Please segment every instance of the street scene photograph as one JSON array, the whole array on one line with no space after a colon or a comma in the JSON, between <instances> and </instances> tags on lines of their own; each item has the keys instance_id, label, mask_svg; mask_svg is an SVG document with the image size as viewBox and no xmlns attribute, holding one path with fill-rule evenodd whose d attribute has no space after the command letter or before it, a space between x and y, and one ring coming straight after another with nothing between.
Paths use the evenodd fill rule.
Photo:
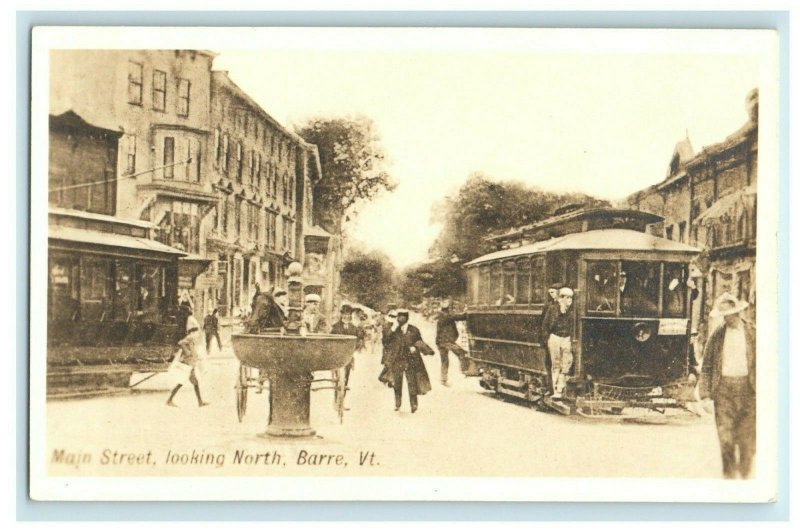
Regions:
<instances>
[{"instance_id":1,"label":"street scene photograph","mask_svg":"<svg viewBox=\"0 0 800 532\"><path fill-rule=\"evenodd\" d=\"M702 500L764 502L774 495L776 467L777 306L776 263L777 133L775 35L770 31L632 30L245 28L164 32L154 28L35 28L33 42L31 344L31 497L45 499L236 497L235 480L366 479L403 483L419 478L421 488L376 487L375 498L435 498L439 477L450 494L478 479L539 481L542 487L515 494L520 499L560 498L583 479L658 481L664 502L704 491ZM221 489L179 494L147 479L216 478ZM633 501L643 494L623 490L598 497ZM127 482L120 492L111 484L80 484L80 479ZM548 493L547 483L558 480L560 495ZM247 496L269 500L269 490Z\"/></svg>"}]
</instances>

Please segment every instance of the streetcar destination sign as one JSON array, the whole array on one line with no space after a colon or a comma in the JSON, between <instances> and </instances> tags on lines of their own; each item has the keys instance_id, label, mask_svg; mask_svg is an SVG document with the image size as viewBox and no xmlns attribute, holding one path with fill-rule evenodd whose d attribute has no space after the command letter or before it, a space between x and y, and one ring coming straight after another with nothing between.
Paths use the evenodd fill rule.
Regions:
<instances>
[{"instance_id":1,"label":"streetcar destination sign","mask_svg":"<svg viewBox=\"0 0 800 532\"><path fill-rule=\"evenodd\" d=\"M659 320L659 324L658 335L682 335L686 334L688 325L688 319L675 318L671 319L663 319Z\"/></svg>"}]
</instances>

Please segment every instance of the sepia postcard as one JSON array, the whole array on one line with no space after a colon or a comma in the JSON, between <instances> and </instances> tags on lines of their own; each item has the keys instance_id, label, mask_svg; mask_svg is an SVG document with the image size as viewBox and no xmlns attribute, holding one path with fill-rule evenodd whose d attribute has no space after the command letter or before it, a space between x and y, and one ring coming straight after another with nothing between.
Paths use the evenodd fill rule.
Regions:
<instances>
[{"instance_id":1,"label":"sepia postcard","mask_svg":"<svg viewBox=\"0 0 800 532\"><path fill-rule=\"evenodd\" d=\"M282 500L775 502L777 496L778 446L778 35L768 30L627 30L597 29L36 27L33 33L31 143L30 496L36 500Z\"/></svg>"}]
</instances>

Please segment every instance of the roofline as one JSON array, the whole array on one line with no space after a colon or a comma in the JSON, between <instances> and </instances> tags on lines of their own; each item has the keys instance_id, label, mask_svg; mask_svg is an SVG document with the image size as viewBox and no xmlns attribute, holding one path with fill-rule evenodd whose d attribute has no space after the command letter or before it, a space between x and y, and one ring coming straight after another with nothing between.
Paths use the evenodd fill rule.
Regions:
<instances>
[{"instance_id":1,"label":"roofline","mask_svg":"<svg viewBox=\"0 0 800 532\"><path fill-rule=\"evenodd\" d=\"M158 226L151 222L143 220L129 219L121 218L113 216L72 209L68 209L57 207L48 207L48 214L59 216L84 219L85 220L92 220L147 229L153 229Z\"/></svg>"},{"instance_id":2,"label":"roofline","mask_svg":"<svg viewBox=\"0 0 800 532\"><path fill-rule=\"evenodd\" d=\"M230 77L228 71L224 70L211 70L212 81L216 78L222 78L224 82L229 84L232 89L250 105L256 108L265 120L295 141L302 145L305 149L315 145L308 143L304 139L281 124L273 117L245 91L234 82Z\"/></svg>"},{"instance_id":3,"label":"roofline","mask_svg":"<svg viewBox=\"0 0 800 532\"><path fill-rule=\"evenodd\" d=\"M641 217L649 216L657 219L647 223L656 223L663 220L662 216L637 209L627 208L619 208L597 207L595 208L578 210L558 215L552 216L538 222L511 229L503 233L487 237L486 240L495 241L513 237L517 235L522 235L527 231L544 228L564 222L576 218L602 212L615 214L626 213Z\"/></svg>"}]
</instances>

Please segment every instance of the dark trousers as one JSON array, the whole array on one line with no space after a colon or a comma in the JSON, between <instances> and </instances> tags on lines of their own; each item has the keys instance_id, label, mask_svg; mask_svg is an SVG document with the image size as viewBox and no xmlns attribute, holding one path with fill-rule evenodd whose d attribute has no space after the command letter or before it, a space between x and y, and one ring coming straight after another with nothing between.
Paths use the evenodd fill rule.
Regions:
<instances>
[{"instance_id":1,"label":"dark trousers","mask_svg":"<svg viewBox=\"0 0 800 532\"><path fill-rule=\"evenodd\" d=\"M723 465L723 473L726 478L750 478L756 443L756 403L755 394L750 385L747 377L727 378L722 376L714 394L715 416Z\"/></svg>"},{"instance_id":2,"label":"dark trousers","mask_svg":"<svg viewBox=\"0 0 800 532\"><path fill-rule=\"evenodd\" d=\"M206 341L206 351L209 352L212 339L215 337L220 351L222 350L220 336L218 331L209 331L205 333Z\"/></svg>"},{"instance_id":3,"label":"dark trousers","mask_svg":"<svg viewBox=\"0 0 800 532\"><path fill-rule=\"evenodd\" d=\"M393 385L395 400L395 406L400 407L402 403L402 392L404 373L406 377L410 404L414 408L418 405L417 396L417 384L416 375L409 369L395 369L393 372Z\"/></svg>"},{"instance_id":4,"label":"dark trousers","mask_svg":"<svg viewBox=\"0 0 800 532\"><path fill-rule=\"evenodd\" d=\"M467 362L465 358L467 352L460 346L454 342L437 342L437 348L439 352L441 361L441 381L446 383L448 379L449 365L449 353L452 351L459 359L462 372L466 372L468 368L466 366Z\"/></svg>"}]
</instances>

